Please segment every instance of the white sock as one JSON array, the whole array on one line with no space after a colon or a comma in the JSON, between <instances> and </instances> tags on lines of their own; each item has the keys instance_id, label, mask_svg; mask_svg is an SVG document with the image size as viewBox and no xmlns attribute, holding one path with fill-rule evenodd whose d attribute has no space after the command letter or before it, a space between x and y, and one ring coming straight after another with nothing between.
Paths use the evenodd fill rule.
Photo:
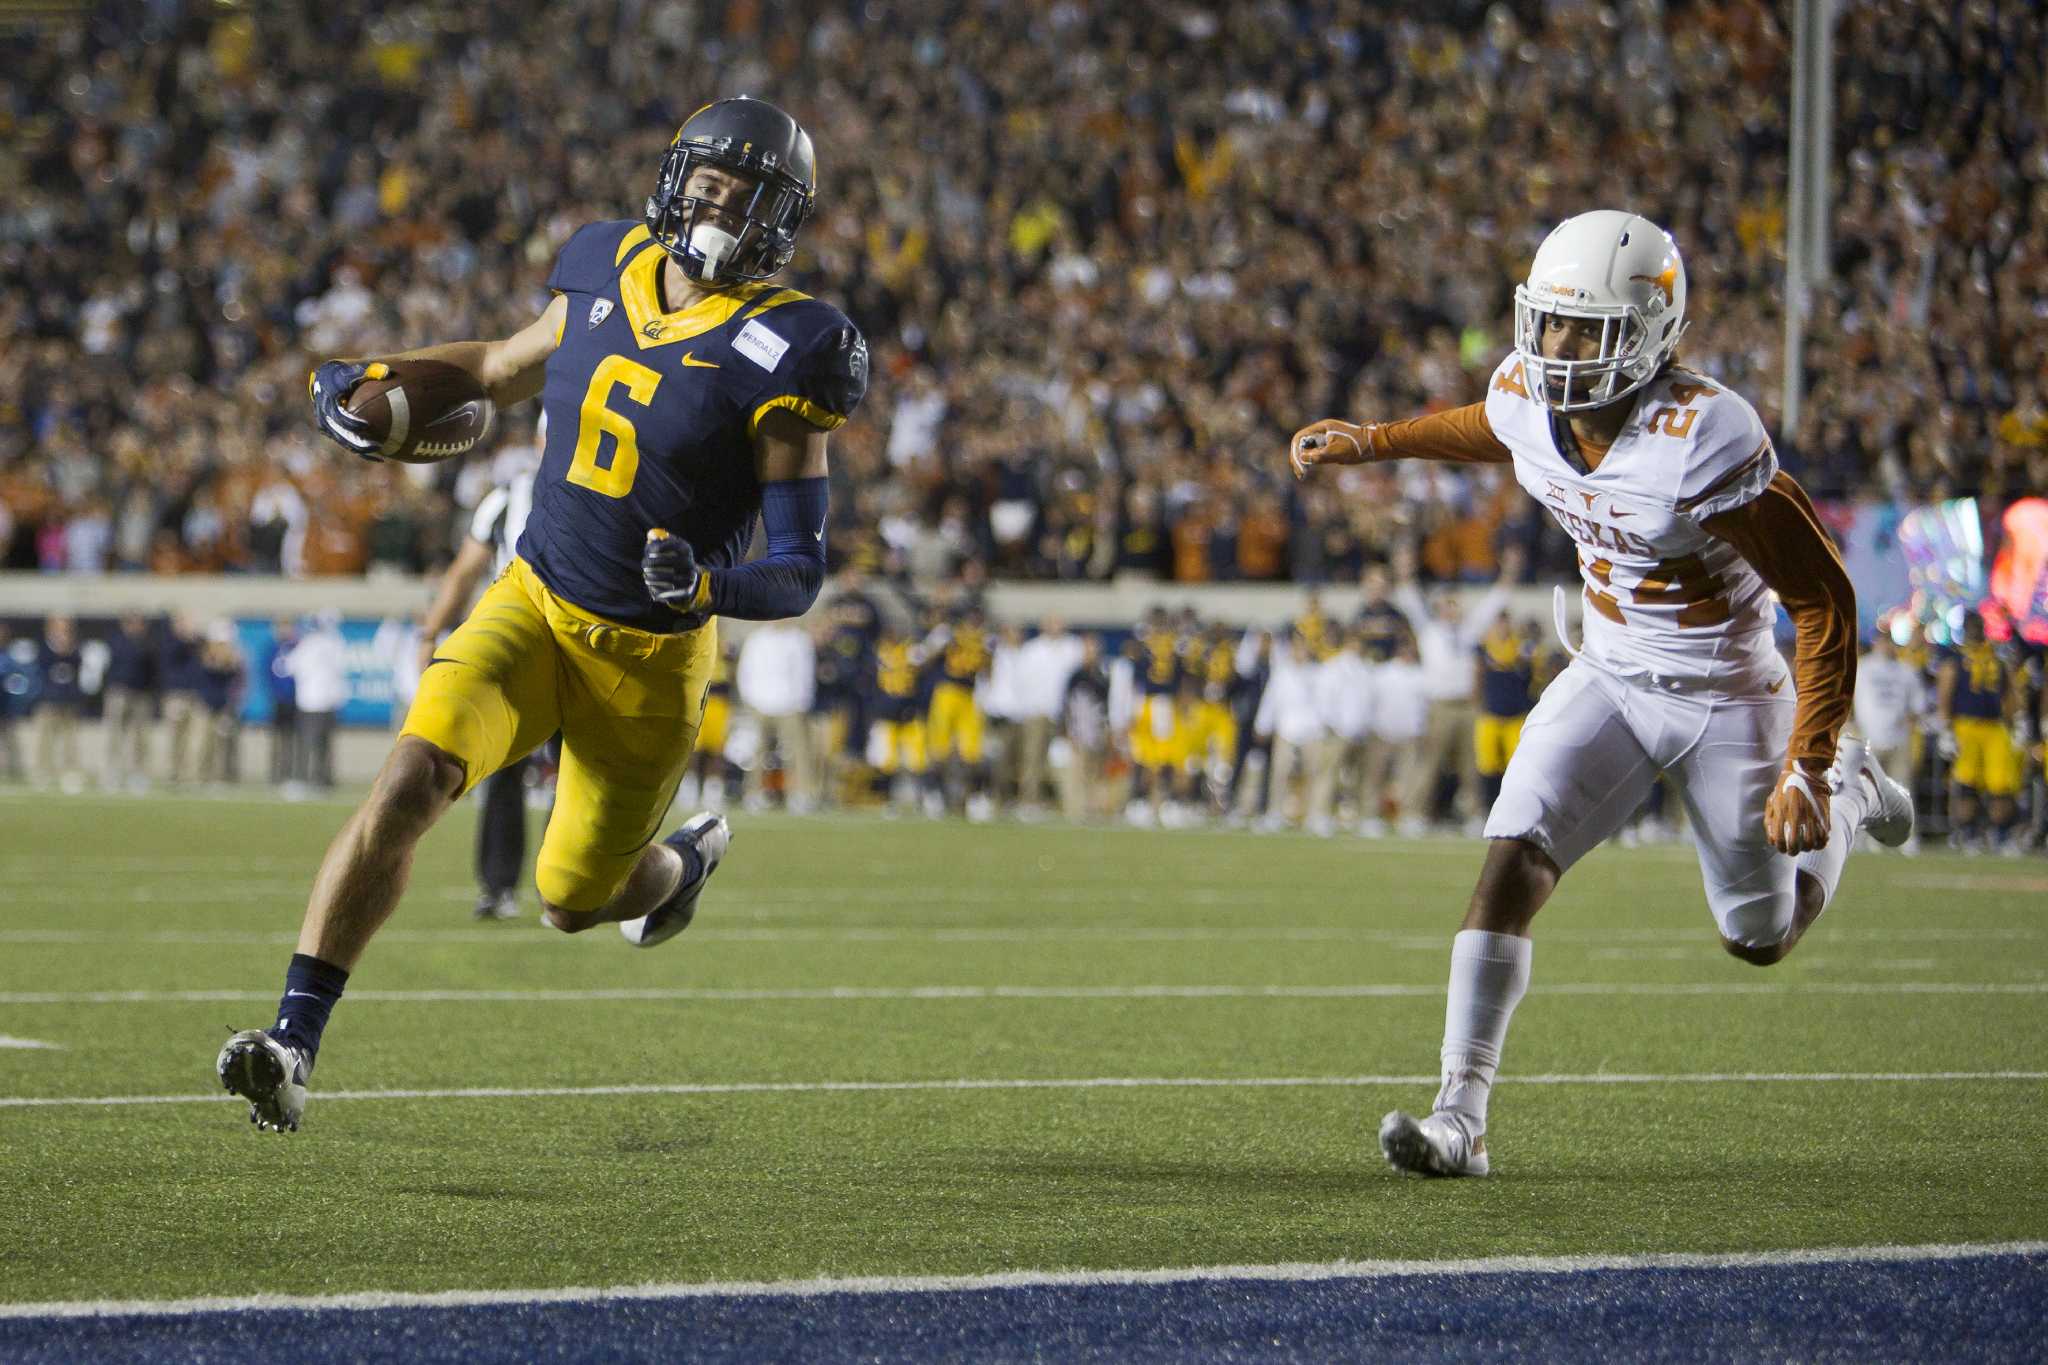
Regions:
<instances>
[{"instance_id":1,"label":"white sock","mask_svg":"<svg viewBox=\"0 0 2048 1365\"><path fill-rule=\"evenodd\" d=\"M1847 858L1875 801L1874 794L1860 773L1832 797L1830 839L1823 848L1797 855L1794 867L1818 880L1823 889L1823 908L1832 901Z\"/></svg>"},{"instance_id":2,"label":"white sock","mask_svg":"<svg viewBox=\"0 0 2048 1365\"><path fill-rule=\"evenodd\" d=\"M1464 929L1454 938L1441 1060L1442 1083L1434 1108L1454 1110L1464 1117L1475 1137L1485 1131L1488 1100L1511 1015L1528 987L1533 943L1525 937Z\"/></svg>"}]
</instances>

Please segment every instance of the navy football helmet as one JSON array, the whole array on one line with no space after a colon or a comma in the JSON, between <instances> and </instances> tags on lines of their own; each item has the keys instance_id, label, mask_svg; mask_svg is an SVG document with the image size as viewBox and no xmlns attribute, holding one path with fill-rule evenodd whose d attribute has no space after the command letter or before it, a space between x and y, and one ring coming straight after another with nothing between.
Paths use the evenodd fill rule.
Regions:
<instances>
[{"instance_id":1,"label":"navy football helmet","mask_svg":"<svg viewBox=\"0 0 2048 1365\"><path fill-rule=\"evenodd\" d=\"M797 232L810 217L815 203L815 166L811 138L789 114L765 101L742 96L709 103L690 117L676 134L663 160L655 192L647 200L644 219L653 236L693 280L708 284L766 280L784 268L793 256ZM751 197L724 207L685 193L692 172L709 164L747 179L754 187ZM716 220L721 213L743 222L737 237Z\"/></svg>"}]
</instances>

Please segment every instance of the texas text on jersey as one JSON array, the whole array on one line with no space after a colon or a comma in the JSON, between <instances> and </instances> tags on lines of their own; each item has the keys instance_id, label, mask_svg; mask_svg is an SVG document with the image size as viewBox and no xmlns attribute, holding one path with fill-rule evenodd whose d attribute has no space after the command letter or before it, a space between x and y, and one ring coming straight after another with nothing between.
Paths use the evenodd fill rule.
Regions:
<instances>
[{"instance_id":1,"label":"texas text on jersey","mask_svg":"<svg viewBox=\"0 0 2048 1365\"><path fill-rule=\"evenodd\" d=\"M689 541L703 567L727 568L743 560L762 501L752 453L753 436L766 414L784 407L823 431L836 429L854 413L867 384L867 350L861 335L837 308L796 291L760 282L737 283L679 311L664 311L657 283L667 255L645 225L622 220L587 224L563 248L546 284L569 301L559 345L547 361L542 401L549 432L529 523L518 550L545 583L570 601L621 624L662 632L677 628L678 614L648 597L639 570L647 531L658 526Z\"/></svg>"}]
</instances>

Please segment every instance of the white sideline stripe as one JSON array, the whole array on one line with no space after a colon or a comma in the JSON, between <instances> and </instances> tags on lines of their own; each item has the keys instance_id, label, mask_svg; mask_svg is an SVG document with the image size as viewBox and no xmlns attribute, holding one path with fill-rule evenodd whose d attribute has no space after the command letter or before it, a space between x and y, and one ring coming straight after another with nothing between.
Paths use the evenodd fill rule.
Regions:
<instances>
[{"instance_id":1,"label":"white sideline stripe","mask_svg":"<svg viewBox=\"0 0 2048 1365\"><path fill-rule=\"evenodd\" d=\"M627 1096L1145 1089L1242 1089L1416 1087L1438 1085L1438 1075L1419 1074L1307 1077L1142 1077L950 1079L933 1080L631 1084L577 1087L497 1087L316 1091L320 1101L467 1099L590 1098ZM1508 1077L1505 1084L1545 1086L1694 1084L2015 1082L2048 1080L2048 1071L1944 1071L1936 1072L1701 1073L1559 1073ZM0 1108L110 1107L242 1101L227 1093L81 1097L0 1097Z\"/></svg>"},{"instance_id":2,"label":"white sideline stripe","mask_svg":"<svg viewBox=\"0 0 2048 1365\"><path fill-rule=\"evenodd\" d=\"M1255 942L1358 942L1405 950L1445 951L1449 941L1445 935L1415 935L1315 927L1242 929L1164 928L915 928L893 927L868 929L782 928L693 929L689 941L824 943L893 942L971 943L1128 942L1154 943ZM0 944L157 944L235 946L272 946L297 942L298 932L164 931L119 932L111 930L23 929L0 931ZM522 947L557 945L560 935L523 932L518 924L495 929L387 930L378 935L378 942L469 944ZM531 930L537 922L530 918L524 928Z\"/></svg>"},{"instance_id":3,"label":"white sideline stripe","mask_svg":"<svg viewBox=\"0 0 2048 1365\"><path fill-rule=\"evenodd\" d=\"M0 1035L0 1049L41 1050L62 1050L62 1045L34 1039L4 1035Z\"/></svg>"},{"instance_id":4,"label":"white sideline stripe","mask_svg":"<svg viewBox=\"0 0 2048 1365\"><path fill-rule=\"evenodd\" d=\"M172 1300L111 1300L0 1304L0 1318L74 1318L149 1315L183 1316L256 1310L314 1311L507 1306L533 1304L727 1297L768 1298L905 1293L935 1294L1000 1289L1157 1285L1228 1281L1305 1282L1423 1276L1581 1273L1614 1270L1731 1269L1843 1264L1886 1264L2048 1254L2048 1241L1820 1248L1728 1253L1587 1254L1564 1256L1511 1256L1448 1260L1373 1260L1112 1270L1015 1271L980 1275L874 1277L652 1284L523 1290L416 1292L371 1291L319 1296L260 1295Z\"/></svg>"},{"instance_id":5,"label":"white sideline stripe","mask_svg":"<svg viewBox=\"0 0 2048 1365\"><path fill-rule=\"evenodd\" d=\"M1304 999L1407 998L1442 996L1442 985L1417 983L1369 983L1326 985L1168 985L1092 986L954 985L751 988L596 988L574 989L360 990L347 995L354 1002L431 1004L462 1003L683 1002L712 1003L987 1000ZM1545 983L1539 990L1546 995L1684 997L1780 995L2035 995L2048 993L2048 981L1994 982L1881 982L1797 981L1778 984L1755 982L1583 982ZM176 1004L271 1002L276 992L222 989L178 991L0 992L0 1005Z\"/></svg>"},{"instance_id":6,"label":"white sideline stripe","mask_svg":"<svg viewBox=\"0 0 2048 1365\"><path fill-rule=\"evenodd\" d=\"M1400 950L1445 951L1450 941L1447 935L1323 926L1204 927L1200 926L947 927L936 924L830 928L814 927L693 928L690 941L821 943L872 942L1006 943L1133 942L1139 943L1282 942L1372 944ZM296 943L298 931L144 930L26 928L0 930L0 944L124 944L267 946ZM1675 930L1633 930L1607 934L1556 932L1545 935L1546 944L1608 944L1587 954L1598 960L1693 960L1713 946L1704 933ZM495 947L553 946L562 940L556 933L533 933L539 921L530 917L523 923L492 928L386 929L377 936L384 943L488 945ZM2023 930L1843 931L1829 935L1829 942L1945 943L2038 941L2045 935ZM447 899L470 899L469 892L453 892ZM1810 966L1820 959L1804 956L1800 964Z\"/></svg>"}]
</instances>

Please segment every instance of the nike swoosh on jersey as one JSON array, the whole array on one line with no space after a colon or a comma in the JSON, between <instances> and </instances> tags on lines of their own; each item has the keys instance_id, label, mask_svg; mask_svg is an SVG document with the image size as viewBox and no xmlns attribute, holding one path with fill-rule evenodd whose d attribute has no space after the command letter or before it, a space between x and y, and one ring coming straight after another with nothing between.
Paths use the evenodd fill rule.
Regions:
<instances>
[{"instance_id":1,"label":"nike swoosh on jersey","mask_svg":"<svg viewBox=\"0 0 2048 1365\"><path fill-rule=\"evenodd\" d=\"M1610 506L1609 515L1614 519L1620 519L1634 516L1635 513L1621 509L1617 507Z\"/></svg>"},{"instance_id":2,"label":"nike swoosh on jersey","mask_svg":"<svg viewBox=\"0 0 2048 1365\"><path fill-rule=\"evenodd\" d=\"M693 353L687 352L681 357L681 362L684 367L723 368L718 363L700 360L694 357Z\"/></svg>"}]
</instances>

